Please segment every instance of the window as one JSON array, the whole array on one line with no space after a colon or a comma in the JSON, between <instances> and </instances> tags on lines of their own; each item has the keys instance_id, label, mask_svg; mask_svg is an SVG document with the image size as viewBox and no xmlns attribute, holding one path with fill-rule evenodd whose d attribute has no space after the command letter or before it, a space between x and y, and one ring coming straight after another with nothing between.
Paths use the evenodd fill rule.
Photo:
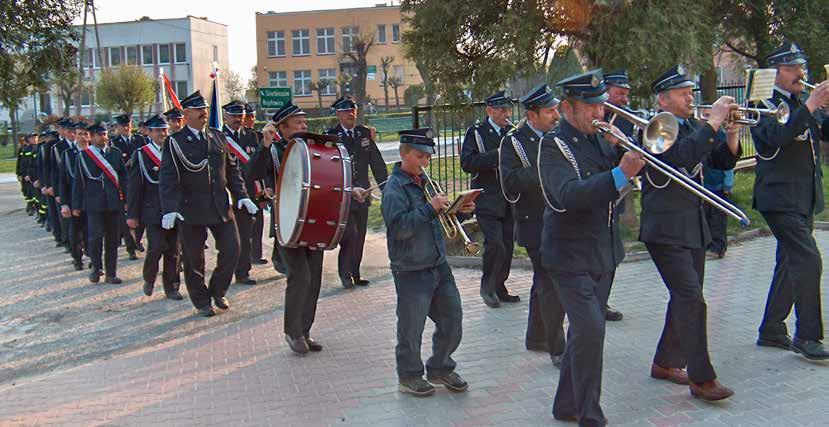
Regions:
<instances>
[{"instance_id":1,"label":"window","mask_svg":"<svg viewBox=\"0 0 829 427\"><path fill-rule=\"evenodd\" d=\"M142 64L145 65L152 65L153 63L153 46L151 45L143 45L145 46L141 46L142 58Z\"/></svg>"},{"instance_id":2,"label":"window","mask_svg":"<svg viewBox=\"0 0 829 427\"><path fill-rule=\"evenodd\" d=\"M359 27L350 27L342 27L343 47L343 52L353 52L353 44L357 39L359 32Z\"/></svg>"},{"instance_id":3,"label":"window","mask_svg":"<svg viewBox=\"0 0 829 427\"><path fill-rule=\"evenodd\" d=\"M334 46L335 39L334 28L322 28L316 30L317 44L317 55L330 54L335 54L335 44Z\"/></svg>"},{"instance_id":4,"label":"window","mask_svg":"<svg viewBox=\"0 0 829 427\"><path fill-rule=\"evenodd\" d=\"M330 83L324 89L321 94L324 95L336 95L337 91L336 74L336 69L319 69L319 81L327 81Z\"/></svg>"},{"instance_id":5,"label":"window","mask_svg":"<svg viewBox=\"0 0 829 427\"><path fill-rule=\"evenodd\" d=\"M175 62L178 63L185 63L187 62L187 58L185 46L185 43L177 43L174 45L175 49Z\"/></svg>"},{"instance_id":6,"label":"window","mask_svg":"<svg viewBox=\"0 0 829 427\"><path fill-rule=\"evenodd\" d=\"M126 63L130 65L137 65L138 63L138 47L136 46L127 46L126 49Z\"/></svg>"},{"instance_id":7,"label":"window","mask_svg":"<svg viewBox=\"0 0 829 427\"><path fill-rule=\"evenodd\" d=\"M299 30L294 30L291 32L292 36L292 56L303 56L310 55L310 43L309 30L305 29L301 29Z\"/></svg>"},{"instance_id":8,"label":"window","mask_svg":"<svg viewBox=\"0 0 829 427\"><path fill-rule=\"evenodd\" d=\"M217 62L219 61L218 46L214 45L212 46L213 58L213 62Z\"/></svg>"},{"instance_id":9,"label":"window","mask_svg":"<svg viewBox=\"0 0 829 427\"><path fill-rule=\"evenodd\" d=\"M377 27L377 38L376 40L378 44L382 44L386 43L386 25L384 24L378 24Z\"/></svg>"},{"instance_id":10,"label":"window","mask_svg":"<svg viewBox=\"0 0 829 427\"><path fill-rule=\"evenodd\" d=\"M267 32L267 39L268 57L276 57L285 56L285 46L284 31L277 31L275 32Z\"/></svg>"},{"instance_id":11,"label":"window","mask_svg":"<svg viewBox=\"0 0 829 427\"><path fill-rule=\"evenodd\" d=\"M158 64L170 64L170 46L167 44L159 44L158 47Z\"/></svg>"},{"instance_id":12,"label":"window","mask_svg":"<svg viewBox=\"0 0 829 427\"><path fill-rule=\"evenodd\" d=\"M110 59L110 66L115 67L121 65L121 51L120 47L112 47L109 49Z\"/></svg>"},{"instance_id":13,"label":"window","mask_svg":"<svg viewBox=\"0 0 829 427\"><path fill-rule=\"evenodd\" d=\"M85 87L81 92L81 107L90 107L92 100L92 95L90 87ZM76 96L72 96L70 100L70 106L75 108L76 102Z\"/></svg>"},{"instance_id":14,"label":"window","mask_svg":"<svg viewBox=\"0 0 829 427\"><path fill-rule=\"evenodd\" d=\"M88 68L96 68L100 67L101 63L101 59L99 55L99 50L96 48L87 48L87 52L84 59L86 63Z\"/></svg>"},{"instance_id":15,"label":"window","mask_svg":"<svg viewBox=\"0 0 829 427\"><path fill-rule=\"evenodd\" d=\"M288 87L287 72L283 71L277 71L275 72L268 72L269 78L269 87Z\"/></svg>"},{"instance_id":16,"label":"window","mask_svg":"<svg viewBox=\"0 0 829 427\"><path fill-rule=\"evenodd\" d=\"M186 80L184 81L175 81L174 85L174 89L178 98L181 99L189 95L187 82Z\"/></svg>"},{"instance_id":17,"label":"window","mask_svg":"<svg viewBox=\"0 0 829 427\"><path fill-rule=\"evenodd\" d=\"M392 42L396 43L400 41L400 28L399 24L392 24Z\"/></svg>"},{"instance_id":18,"label":"window","mask_svg":"<svg viewBox=\"0 0 829 427\"><path fill-rule=\"evenodd\" d=\"M310 87L311 85L311 74L310 70L300 70L298 71L294 71L294 96L311 96L311 91Z\"/></svg>"},{"instance_id":19,"label":"window","mask_svg":"<svg viewBox=\"0 0 829 427\"><path fill-rule=\"evenodd\" d=\"M404 74L402 65L394 65L393 68L392 77L396 79L400 84L403 84L404 80L403 78Z\"/></svg>"}]
</instances>

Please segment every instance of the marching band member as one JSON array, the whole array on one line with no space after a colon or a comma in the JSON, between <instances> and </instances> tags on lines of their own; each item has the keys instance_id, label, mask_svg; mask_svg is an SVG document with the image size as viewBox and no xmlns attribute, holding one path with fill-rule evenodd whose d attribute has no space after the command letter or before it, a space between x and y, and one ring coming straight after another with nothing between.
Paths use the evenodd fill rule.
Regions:
<instances>
[{"instance_id":1,"label":"marching band member","mask_svg":"<svg viewBox=\"0 0 829 427\"><path fill-rule=\"evenodd\" d=\"M143 266L143 292L148 296L152 295L159 268L159 261L163 260L162 283L166 298L178 300L184 299L179 291L180 281L178 271L180 248L177 231L173 229L165 229L161 227L162 211L159 193L159 181L162 147L168 136L168 125L158 114L144 121L148 131L145 144L134 152L132 158L133 167L129 171L129 189L127 197L128 213L127 225L134 230L142 223L147 231L148 247Z\"/></svg>"},{"instance_id":2,"label":"marching band member","mask_svg":"<svg viewBox=\"0 0 829 427\"><path fill-rule=\"evenodd\" d=\"M450 205L446 195L437 193L424 172L434 151L434 142L430 128L400 131L400 163L395 165L382 196L381 212L387 228L388 252L397 295L397 343L395 351L400 392L427 397L435 392L432 384L442 384L451 391L464 392L469 385L455 372L456 364L451 356L460 344L462 329L462 309L460 296L450 267L446 260L444 234L438 216ZM433 339L433 354L426 363L427 382L423 378L424 366L421 359L422 334L427 316L436 324ZM474 210L474 203L469 202L458 211L466 215Z\"/></svg>"},{"instance_id":3,"label":"marching band member","mask_svg":"<svg viewBox=\"0 0 829 427\"><path fill-rule=\"evenodd\" d=\"M504 198L498 173L498 154L501 141L512 127L508 119L512 110L512 100L501 91L485 99L487 118L467 130L460 155L461 165L465 172L473 174L471 188L483 189L483 193L476 199L476 218L484 235L480 294L486 305L493 308L498 307L501 302L518 302L521 298L509 294L504 284L509 276L513 253L514 223L511 206Z\"/></svg>"},{"instance_id":4,"label":"marching band member","mask_svg":"<svg viewBox=\"0 0 829 427\"><path fill-rule=\"evenodd\" d=\"M554 365L559 366L565 346L563 326L564 312L550 276L542 264L541 241L545 203L540 189L538 170L536 165L538 149L542 137L553 129L560 118L558 107L559 101L549 90L545 83L534 88L520 100L526 109L526 120L516 128L510 131L502 141L499 167L505 196L512 204L513 214L516 221L517 243L527 249L533 268L533 282L530 294L528 324L525 345L528 350L548 352Z\"/></svg>"},{"instance_id":5,"label":"marching band member","mask_svg":"<svg viewBox=\"0 0 829 427\"><path fill-rule=\"evenodd\" d=\"M603 426L607 424L600 403L606 304L616 269L624 256L615 206L620 190L644 165L641 154L630 152L622 156L609 144L619 142L613 136L600 136L592 123L604 117L603 103L607 98L601 69L563 79L556 84L562 88L563 99L560 106L563 118L556 129L546 135L540 143L538 173L548 206L545 210L541 253L544 267L550 276L569 320L568 339L562 360L560 377L552 411L557 420L578 421L580 426Z\"/></svg>"},{"instance_id":6,"label":"marching band member","mask_svg":"<svg viewBox=\"0 0 829 427\"><path fill-rule=\"evenodd\" d=\"M706 323L707 309L703 294L705 255L710 236L701 198L648 167L643 180L641 223L639 240L644 242L670 294L663 331L658 344L651 369L651 376L680 384L688 384L692 395L707 400L722 400L732 395L734 391L718 383L709 355ZM672 147L656 157L700 183L704 166L731 170L741 155L738 127L733 125L726 128L726 142L717 137L718 130L726 125L737 106L731 97L721 97L713 105L706 123L692 119L693 83L686 75L683 66L677 65L658 77L652 84L653 92L657 95L658 109L675 115L680 123L678 135Z\"/></svg>"},{"instance_id":7,"label":"marching band member","mask_svg":"<svg viewBox=\"0 0 829 427\"><path fill-rule=\"evenodd\" d=\"M753 207L763 215L777 241L776 263L763 318L759 330L757 345L790 349L809 359L821 360L829 359L829 351L822 342L823 332L820 291L821 285L822 259L813 234L814 215L824 210L824 200L820 152L820 126L813 114L829 102L829 80L818 85L803 102L802 97L806 58L802 50L794 43L787 42L766 56L767 63L777 69L774 92L771 100L765 102L760 108L771 108L786 102L791 112L787 124L781 125L773 117L762 117L759 126L751 128L751 135L758 153L754 189ZM797 318L794 339L789 338L785 322L791 311L793 304ZM827 119L823 124L825 130L829 124Z\"/></svg>"},{"instance_id":8,"label":"marching band member","mask_svg":"<svg viewBox=\"0 0 829 427\"><path fill-rule=\"evenodd\" d=\"M162 159L159 175L159 193L163 215L161 221L162 228L169 230L177 226L182 247L185 283L190 298L199 315L206 317L216 315L210 301L223 311L229 309L229 303L225 296L233 275L239 255L240 245L228 192L232 195L236 207L244 207L249 214L254 214L257 208L247 195L237 162L229 154L225 137L219 130L206 127L208 106L198 90L181 101L184 112L185 127L170 136L162 148ZM205 270L204 247L208 228L214 237L218 251L216 267L210 277L209 286L204 286Z\"/></svg>"},{"instance_id":9,"label":"marching band member","mask_svg":"<svg viewBox=\"0 0 829 427\"><path fill-rule=\"evenodd\" d=\"M128 187L126 170L121 152L117 147L107 146L107 130L99 122L84 128L90 133L91 145L77 154L77 174L72 187L72 209L81 211L86 214L89 240L88 252L92 262L93 269L89 277L91 283L97 283L105 272L105 282L113 284L123 283L116 275L117 251L119 235L119 224L124 211L124 195ZM102 266L102 251L106 255Z\"/></svg>"}]
</instances>

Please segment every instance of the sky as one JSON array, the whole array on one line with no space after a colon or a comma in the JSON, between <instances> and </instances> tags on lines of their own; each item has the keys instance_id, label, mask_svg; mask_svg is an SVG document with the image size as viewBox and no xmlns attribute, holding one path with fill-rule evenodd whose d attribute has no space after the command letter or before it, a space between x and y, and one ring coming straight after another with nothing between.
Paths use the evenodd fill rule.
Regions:
<instances>
[{"instance_id":1,"label":"sky","mask_svg":"<svg viewBox=\"0 0 829 427\"><path fill-rule=\"evenodd\" d=\"M176 0L140 0L135 2L120 0L95 0L97 23L129 21L136 20L145 15L153 19L178 18L189 15L205 17L209 20L227 25L230 68L240 74L245 82L250 75L250 70L256 63L255 24L255 13L272 11L277 12L284 12L373 6L380 3L391 3L388 0L233 0L224 2L220 1ZM83 22L82 15L74 22L80 26ZM90 15L88 22L93 22ZM399 4L399 0L395 0L395 4Z\"/></svg>"}]
</instances>

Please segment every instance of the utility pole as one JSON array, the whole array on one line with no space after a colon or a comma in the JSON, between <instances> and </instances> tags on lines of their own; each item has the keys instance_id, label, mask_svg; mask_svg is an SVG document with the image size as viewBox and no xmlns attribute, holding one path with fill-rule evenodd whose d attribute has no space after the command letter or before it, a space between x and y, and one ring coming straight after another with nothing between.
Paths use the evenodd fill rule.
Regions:
<instances>
[{"instance_id":1,"label":"utility pole","mask_svg":"<svg viewBox=\"0 0 829 427\"><path fill-rule=\"evenodd\" d=\"M98 59L101 63L98 65L102 70L104 63L98 28L97 18L95 11L94 0L85 0L84 5L82 33L79 55L79 79L78 92L76 95L76 105L75 112L79 117L81 113L81 105L82 95L84 88L84 81L86 64L84 60L86 52L86 43L87 19L90 12L91 12L96 41L96 48L98 55ZM90 92L90 103L92 98Z\"/></svg>"}]
</instances>

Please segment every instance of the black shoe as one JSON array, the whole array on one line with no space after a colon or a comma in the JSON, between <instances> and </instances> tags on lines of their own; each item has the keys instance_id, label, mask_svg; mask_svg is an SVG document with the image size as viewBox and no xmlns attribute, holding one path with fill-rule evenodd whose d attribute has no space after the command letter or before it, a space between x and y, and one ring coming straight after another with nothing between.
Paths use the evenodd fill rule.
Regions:
<instances>
[{"instance_id":1,"label":"black shoe","mask_svg":"<svg viewBox=\"0 0 829 427\"><path fill-rule=\"evenodd\" d=\"M829 353L821 341L813 340L803 340L795 336L792 342L792 350L802 355L810 360L825 360L829 359Z\"/></svg>"},{"instance_id":2,"label":"black shoe","mask_svg":"<svg viewBox=\"0 0 829 427\"><path fill-rule=\"evenodd\" d=\"M498 297L494 294L490 293L481 293L481 296L484 302L488 307L492 308L496 308L500 307L500 301Z\"/></svg>"},{"instance_id":3,"label":"black shoe","mask_svg":"<svg viewBox=\"0 0 829 427\"><path fill-rule=\"evenodd\" d=\"M91 283L95 284L99 283L102 273L99 271L92 271L89 276L89 279Z\"/></svg>"},{"instance_id":4,"label":"black shoe","mask_svg":"<svg viewBox=\"0 0 829 427\"><path fill-rule=\"evenodd\" d=\"M792 350L792 341L788 334L779 334L777 335L762 335L757 339L756 343L758 346L780 348L786 350Z\"/></svg>"},{"instance_id":5,"label":"black shoe","mask_svg":"<svg viewBox=\"0 0 829 427\"><path fill-rule=\"evenodd\" d=\"M74 262L73 265L75 270L78 271L83 271L84 268L82 263L80 262Z\"/></svg>"},{"instance_id":6,"label":"black shoe","mask_svg":"<svg viewBox=\"0 0 829 427\"><path fill-rule=\"evenodd\" d=\"M214 302L216 306L217 307L221 309L226 310L230 308L229 303L229 302L226 298L222 297L223 298L214 298Z\"/></svg>"},{"instance_id":7,"label":"black shoe","mask_svg":"<svg viewBox=\"0 0 829 427\"><path fill-rule=\"evenodd\" d=\"M215 315L216 313L212 307L203 307L201 308L197 308L197 312L200 316L207 317L211 317Z\"/></svg>"},{"instance_id":8,"label":"black shoe","mask_svg":"<svg viewBox=\"0 0 829 427\"><path fill-rule=\"evenodd\" d=\"M322 351L323 347L323 346L311 338L309 337L305 337L305 341L309 351L314 352L318 352Z\"/></svg>"},{"instance_id":9,"label":"black shoe","mask_svg":"<svg viewBox=\"0 0 829 427\"><path fill-rule=\"evenodd\" d=\"M354 283L350 277L340 277L341 283L344 289L350 289L354 287Z\"/></svg>"},{"instance_id":10,"label":"black shoe","mask_svg":"<svg viewBox=\"0 0 829 427\"><path fill-rule=\"evenodd\" d=\"M139 252L145 252L145 248L143 244L138 242L136 244L136 250Z\"/></svg>"},{"instance_id":11,"label":"black shoe","mask_svg":"<svg viewBox=\"0 0 829 427\"><path fill-rule=\"evenodd\" d=\"M57 241L55 247L60 247L64 246L63 242L58 241L58 243Z\"/></svg>"},{"instance_id":12,"label":"black shoe","mask_svg":"<svg viewBox=\"0 0 829 427\"><path fill-rule=\"evenodd\" d=\"M151 296L153 292L154 286L154 284L148 282L144 282L143 287L143 291L146 296Z\"/></svg>"},{"instance_id":13,"label":"black shoe","mask_svg":"<svg viewBox=\"0 0 829 427\"><path fill-rule=\"evenodd\" d=\"M440 384L444 385L447 389L453 392L465 392L468 388L468 383L464 380L456 372L452 372L445 375L440 376L432 375L427 375L427 379L430 383L435 384Z\"/></svg>"},{"instance_id":14,"label":"black shoe","mask_svg":"<svg viewBox=\"0 0 829 427\"><path fill-rule=\"evenodd\" d=\"M116 276L107 276L105 279L107 283L112 284L121 284L122 282L122 280Z\"/></svg>"},{"instance_id":15,"label":"black shoe","mask_svg":"<svg viewBox=\"0 0 829 427\"><path fill-rule=\"evenodd\" d=\"M129 260L137 260L138 258L135 252L136 251L129 251Z\"/></svg>"},{"instance_id":16,"label":"black shoe","mask_svg":"<svg viewBox=\"0 0 829 427\"><path fill-rule=\"evenodd\" d=\"M551 354L550 356L552 363L555 367L560 368L562 363L562 356L561 354L557 355L553 355Z\"/></svg>"},{"instance_id":17,"label":"black shoe","mask_svg":"<svg viewBox=\"0 0 829 427\"><path fill-rule=\"evenodd\" d=\"M621 321L623 318L623 314L619 311L612 308L608 305L607 307L606 305L606 320L609 321Z\"/></svg>"},{"instance_id":18,"label":"black shoe","mask_svg":"<svg viewBox=\"0 0 829 427\"><path fill-rule=\"evenodd\" d=\"M353 279L353 283L357 286L368 286L370 283L370 281L365 279L362 279L358 277L354 277Z\"/></svg>"},{"instance_id":19,"label":"black shoe","mask_svg":"<svg viewBox=\"0 0 829 427\"><path fill-rule=\"evenodd\" d=\"M268 264L268 261L260 258L261 259L251 260L251 262L252 264L257 265L263 265Z\"/></svg>"},{"instance_id":20,"label":"black shoe","mask_svg":"<svg viewBox=\"0 0 829 427\"><path fill-rule=\"evenodd\" d=\"M497 296L500 301L506 303L516 303L521 301L520 297L516 295L515 295L506 294L502 296L500 295Z\"/></svg>"},{"instance_id":21,"label":"black shoe","mask_svg":"<svg viewBox=\"0 0 829 427\"><path fill-rule=\"evenodd\" d=\"M178 290L176 290L169 292L165 292L165 298L173 300L183 300L183 297Z\"/></svg>"},{"instance_id":22,"label":"black shoe","mask_svg":"<svg viewBox=\"0 0 829 427\"><path fill-rule=\"evenodd\" d=\"M434 394L435 390L434 386L427 382L421 377L414 377L412 378L401 378L399 381L399 391L403 393L411 394L418 397L425 397Z\"/></svg>"},{"instance_id":23,"label":"black shoe","mask_svg":"<svg viewBox=\"0 0 829 427\"><path fill-rule=\"evenodd\" d=\"M286 341L289 345L290 349L296 353L300 354L304 354L308 352L309 348L304 336L296 339L295 339L286 334L285 337Z\"/></svg>"},{"instance_id":24,"label":"black shoe","mask_svg":"<svg viewBox=\"0 0 829 427\"><path fill-rule=\"evenodd\" d=\"M243 278L237 278L235 283L241 285L256 285L257 281L249 277L245 277Z\"/></svg>"}]
</instances>

